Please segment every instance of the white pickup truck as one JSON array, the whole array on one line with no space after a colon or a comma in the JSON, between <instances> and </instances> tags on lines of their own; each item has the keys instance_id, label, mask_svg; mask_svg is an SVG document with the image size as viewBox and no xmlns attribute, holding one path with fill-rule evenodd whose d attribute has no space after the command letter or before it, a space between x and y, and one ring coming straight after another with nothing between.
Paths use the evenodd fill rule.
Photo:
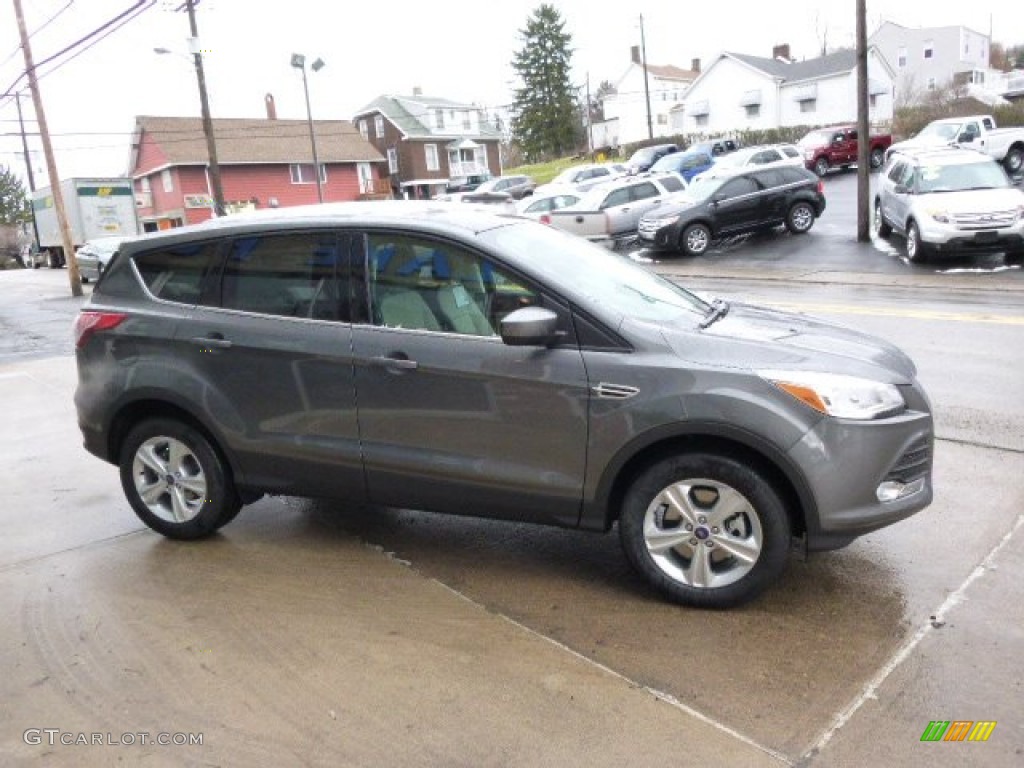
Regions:
<instances>
[{"instance_id":1,"label":"white pickup truck","mask_svg":"<svg viewBox=\"0 0 1024 768\"><path fill-rule=\"evenodd\" d=\"M540 218L541 222L594 241L610 241L636 236L639 220L646 212L659 205L671 194L684 191L687 183L676 173L623 177L602 184L584 193L579 202L574 205L545 213Z\"/></svg>"},{"instance_id":2,"label":"white pickup truck","mask_svg":"<svg viewBox=\"0 0 1024 768\"><path fill-rule=\"evenodd\" d=\"M1003 164L1009 174L1014 175L1020 174L1024 165L1024 126L998 129L992 115L975 115L964 117L940 119L930 123L916 135L908 140L892 144L887 152L887 156L902 149L911 149L931 146L954 145L979 150L991 156Z\"/></svg>"}]
</instances>

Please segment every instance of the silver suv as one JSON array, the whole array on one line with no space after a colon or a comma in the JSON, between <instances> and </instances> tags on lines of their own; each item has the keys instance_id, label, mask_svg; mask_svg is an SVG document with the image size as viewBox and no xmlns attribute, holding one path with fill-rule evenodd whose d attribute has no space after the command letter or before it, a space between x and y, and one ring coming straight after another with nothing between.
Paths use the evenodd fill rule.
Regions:
<instances>
[{"instance_id":1,"label":"silver suv","mask_svg":"<svg viewBox=\"0 0 1024 768\"><path fill-rule=\"evenodd\" d=\"M1003 168L991 157L970 149L938 148L893 151L880 177L874 203L874 230L879 237L886 238L894 231L905 236L907 257L913 262L921 261L934 253L960 251L1004 251L1012 258L1024 257L1024 192L1012 186Z\"/></svg>"},{"instance_id":2,"label":"silver suv","mask_svg":"<svg viewBox=\"0 0 1024 768\"><path fill-rule=\"evenodd\" d=\"M654 587L683 604L724 607L749 599L779 576L794 540L809 550L831 549L913 514L931 502L933 418L911 361L890 343L798 315L703 299L602 248L529 220L468 207L411 202L324 205L222 219L125 243L104 272L76 322L77 414L87 450L118 467L125 495L142 522L168 537L191 540L212 534L263 493L329 497L360 503L515 519L602 532L617 526L627 558Z\"/></svg>"}]
</instances>

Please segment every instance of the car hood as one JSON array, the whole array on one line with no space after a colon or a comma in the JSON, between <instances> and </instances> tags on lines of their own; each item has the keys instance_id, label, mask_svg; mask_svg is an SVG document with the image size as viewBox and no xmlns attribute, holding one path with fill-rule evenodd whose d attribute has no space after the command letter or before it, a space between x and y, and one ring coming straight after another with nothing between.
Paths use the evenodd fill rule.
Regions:
<instances>
[{"instance_id":1,"label":"car hood","mask_svg":"<svg viewBox=\"0 0 1024 768\"><path fill-rule=\"evenodd\" d=\"M925 202L930 210L944 210L955 213L976 213L1003 211L1017 207L1024 203L1024 193L1014 188L996 188L992 189L968 190L957 192L936 192L923 194L919 196L921 202Z\"/></svg>"},{"instance_id":2,"label":"car hood","mask_svg":"<svg viewBox=\"0 0 1024 768\"><path fill-rule=\"evenodd\" d=\"M897 347L875 336L805 315L731 302L729 313L705 329L664 325L662 329L663 336L675 353L689 361L716 366L729 365L751 369L771 369L820 371L858 376L895 384L910 384L917 372L912 360Z\"/></svg>"},{"instance_id":3,"label":"car hood","mask_svg":"<svg viewBox=\"0 0 1024 768\"><path fill-rule=\"evenodd\" d=\"M894 143L890 145L890 151L898 151L902 149L909 149L927 147L933 147L954 146L954 143L937 135L912 137L903 141Z\"/></svg>"},{"instance_id":4,"label":"car hood","mask_svg":"<svg viewBox=\"0 0 1024 768\"><path fill-rule=\"evenodd\" d=\"M700 202L686 197L674 197L664 202L655 209L644 215L641 219L648 220L657 220L670 217L675 216L695 206Z\"/></svg>"}]
</instances>

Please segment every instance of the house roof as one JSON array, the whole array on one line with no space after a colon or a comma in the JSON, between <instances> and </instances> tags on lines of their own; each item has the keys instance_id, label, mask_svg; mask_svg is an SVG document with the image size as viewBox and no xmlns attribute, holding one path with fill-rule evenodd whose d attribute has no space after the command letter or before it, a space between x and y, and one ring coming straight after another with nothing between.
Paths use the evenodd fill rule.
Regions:
<instances>
[{"instance_id":1,"label":"house roof","mask_svg":"<svg viewBox=\"0 0 1024 768\"><path fill-rule=\"evenodd\" d=\"M656 65L648 64L647 69L648 73L654 76L667 79L672 79L690 81L694 80L699 74L699 72L684 69L671 65Z\"/></svg>"},{"instance_id":2,"label":"house roof","mask_svg":"<svg viewBox=\"0 0 1024 768\"><path fill-rule=\"evenodd\" d=\"M485 113L479 106L457 102L443 98L418 95L410 96L381 95L356 112L355 118L378 112L382 114L398 128L406 138L422 138L455 137L467 135L484 139L502 139L501 131L488 120ZM456 132L431 129L424 120L438 108L465 111L481 111L482 117L479 130L468 134L464 131Z\"/></svg>"},{"instance_id":3,"label":"house roof","mask_svg":"<svg viewBox=\"0 0 1024 768\"><path fill-rule=\"evenodd\" d=\"M736 53L728 53L724 54L744 63L771 77L778 79L785 83L819 78L850 72L856 65L856 52L851 49L844 49L828 55L802 61L787 62L774 58L760 57Z\"/></svg>"},{"instance_id":4,"label":"house roof","mask_svg":"<svg viewBox=\"0 0 1024 768\"><path fill-rule=\"evenodd\" d=\"M290 163L305 162L311 159L311 146L308 121L304 120L219 118L212 121L219 164ZM171 165L205 164L208 160L206 141L201 119L197 117L138 116L133 141L130 171L134 171L137 162L139 141L143 132L159 145ZM347 120L318 120L314 122L318 159L323 163L383 162L384 158Z\"/></svg>"}]
</instances>

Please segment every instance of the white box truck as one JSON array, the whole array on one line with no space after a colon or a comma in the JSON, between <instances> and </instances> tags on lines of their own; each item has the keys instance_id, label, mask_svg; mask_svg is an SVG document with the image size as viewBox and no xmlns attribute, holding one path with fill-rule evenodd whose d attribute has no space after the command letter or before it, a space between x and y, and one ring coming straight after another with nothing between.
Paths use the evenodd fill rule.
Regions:
<instances>
[{"instance_id":1,"label":"white box truck","mask_svg":"<svg viewBox=\"0 0 1024 768\"><path fill-rule=\"evenodd\" d=\"M90 239L112 236L132 236L140 233L132 179L128 178L83 177L63 180L60 184L73 245L76 249ZM66 264L66 259L51 188L45 186L33 193L32 200L38 232L40 252L32 265L38 267L44 260L52 269Z\"/></svg>"}]
</instances>

